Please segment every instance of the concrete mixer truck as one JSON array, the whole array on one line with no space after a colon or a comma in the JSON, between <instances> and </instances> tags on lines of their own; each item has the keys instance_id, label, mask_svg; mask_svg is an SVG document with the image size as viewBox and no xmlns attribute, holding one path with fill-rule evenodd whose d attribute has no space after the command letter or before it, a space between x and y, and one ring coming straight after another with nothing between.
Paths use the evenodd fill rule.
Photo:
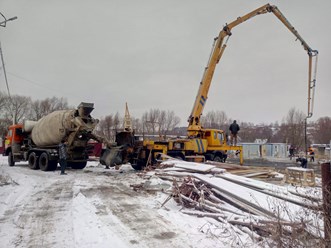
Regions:
<instances>
[{"instance_id":1,"label":"concrete mixer truck","mask_svg":"<svg viewBox=\"0 0 331 248\"><path fill-rule=\"evenodd\" d=\"M82 169L86 166L88 157L87 150L87 144L90 138L110 145L110 143L105 139L92 133L92 132L99 121L89 116L93 109L93 103L86 103L82 102L77 109L69 110L61 110L55 111L45 116L38 121L32 121L26 120L21 124L17 124L9 126L5 142L5 150L4 155L8 157L8 162L10 166L14 166L15 162L24 161L28 161L28 164L31 169L40 169L44 171L51 171L56 170L58 162L58 145L62 140L66 140L67 144L67 161L68 167L75 169Z\"/></svg>"}]
</instances>

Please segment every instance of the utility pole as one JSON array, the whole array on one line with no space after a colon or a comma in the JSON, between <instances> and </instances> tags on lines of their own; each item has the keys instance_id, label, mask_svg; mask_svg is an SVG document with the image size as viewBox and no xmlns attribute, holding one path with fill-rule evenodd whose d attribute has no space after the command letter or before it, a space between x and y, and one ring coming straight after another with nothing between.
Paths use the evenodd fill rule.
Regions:
<instances>
[{"instance_id":1,"label":"utility pole","mask_svg":"<svg viewBox=\"0 0 331 248\"><path fill-rule=\"evenodd\" d=\"M5 80L8 94L9 98L11 99L10 91L9 88L7 76L5 66L3 55L1 44L1 41L0 43L0 54L1 58L2 66L4 73Z\"/></svg>"},{"instance_id":2,"label":"utility pole","mask_svg":"<svg viewBox=\"0 0 331 248\"><path fill-rule=\"evenodd\" d=\"M11 96L10 94L8 82L5 66L3 55L2 49L1 46L1 41L0 43L0 54L1 58L2 66L4 73L5 80L8 94L9 95L9 99L11 100ZM17 16L12 17L8 19L0 12L1 17L2 16L4 20L0 22L0 26L2 27L6 27L7 22L12 21L17 19Z\"/></svg>"},{"instance_id":3,"label":"utility pole","mask_svg":"<svg viewBox=\"0 0 331 248\"><path fill-rule=\"evenodd\" d=\"M0 54L1 58L2 66L4 73L5 80L7 89L10 102L12 103L12 99L10 94L8 82L7 75L6 73L4 60L1 45L1 41L0 44ZM17 16L12 17L8 19L0 12L0 14L3 18L4 20L0 22L0 26L2 27L6 27L7 22L12 21L17 19ZM13 123L14 125L16 121L16 117L14 113L13 119Z\"/></svg>"}]
</instances>

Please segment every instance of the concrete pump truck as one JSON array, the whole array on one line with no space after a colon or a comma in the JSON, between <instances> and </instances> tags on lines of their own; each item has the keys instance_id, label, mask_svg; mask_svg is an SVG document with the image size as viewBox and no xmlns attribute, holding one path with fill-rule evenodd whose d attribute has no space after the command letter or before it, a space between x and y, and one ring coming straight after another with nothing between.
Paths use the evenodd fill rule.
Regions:
<instances>
[{"instance_id":1,"label":"concrete pump truck","mask_svg":"<svg viewBox=\"0 0 331 248\"><path fill-rule=\"evenodd\" d=\"M137 169L141 169L146 166L149 162L155 160L160 153L169 155L177 158L184 159L195 157L203 157L208 160L217 161L223 161L226 157L226 152L233 150L240 154L240 164L243 164L243 157L242 146L233 146L228 144L224 130L211 129L203 128L201 124L201 117L208 97L208 93L216 66L222 57L229 38L232 34L232 29L242 23L256 16L268 13L273 13L301 43L309 58L308 89L308 118L312 116L313 103L313 99L316 81L316 71L318 51L311 49L308 45L295 29L279 10L276 6L267 4L225 25L215 39L209 60L205 69L191 113L188 119L187 137L180 139L178 138L165 141L148 141L150 140L138 141L132 136L132 132L125 132L119 133L117 140L118 146L111 151L105 152L101 162L110 166L121 163L130 162L133 168ZM313 63L315 63L315 70L314 77L312 71Z\"/></svg>"}]
</instances>

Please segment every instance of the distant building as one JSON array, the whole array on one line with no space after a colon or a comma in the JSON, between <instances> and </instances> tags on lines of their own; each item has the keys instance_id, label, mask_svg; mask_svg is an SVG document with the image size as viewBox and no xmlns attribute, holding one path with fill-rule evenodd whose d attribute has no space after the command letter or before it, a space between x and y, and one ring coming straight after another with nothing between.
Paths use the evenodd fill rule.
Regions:
<instances>
[{"instance_id":1,"label":"distant building","mask_svg":"<svg viewBox=\"0 0 331 248\"><path fill-rule=\"evenodd\" d=\"M330 159L331 154L330 153L330 148L331 142L330 140L330 144L312 144L311 146L314 150L316 158L329 159Z\"/></svg>"},{"instance_id":2,"label":"distant building","mask_svg":"<svg viewBox=\"0 0 331 248\"><path fill-rule=\"evenodd\" d=\"M256 142L254 143L241 143L240 145L244 146L243 147L243 153L244 159L257 158L264 158L268 157L279 158L287 158L288 156L288 145L285 143L266 143L265 140L256 140Z\"/></svg>"}]
</instances>

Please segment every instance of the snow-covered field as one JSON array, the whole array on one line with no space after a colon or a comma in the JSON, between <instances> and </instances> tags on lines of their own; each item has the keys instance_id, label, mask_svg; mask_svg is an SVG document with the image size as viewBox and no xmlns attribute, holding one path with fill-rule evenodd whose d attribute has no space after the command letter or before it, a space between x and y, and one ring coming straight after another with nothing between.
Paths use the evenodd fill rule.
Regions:
<instances>
[{"instance_id":1,"label":"snow-covered field","mask_svg":"<svg viewBox=\"0 0 331 248\"><path fill-rule=\"evenodd\" d=\"M182 213L182 208L172 199L162 206L169 195L171 187L171 182L162 180L155 176L155 171L144 174L134 171L130 165L123 165L119 171L114 168L107 170L96 162L89 162L87 167L83 170L67 170L68 175L62 176L58 170L54 172L47 172L29 169L26 163L18 163L13 167L8 166L7 157L0 157L0 247L117 247L219 247L263 247L260 240L256 240L253 235L225 222L218 221L213 218L205 217L200 218ZM238 187L234 192L241 194ZM256 201L256 196L249 196ZM239 214L240 210L232 209Z\"/></svg>"},{"instance_id":2,"label":"snow-covered field","mask_svg":"<svg viewBox=\"0 0 331 248\"><path fill-rule=\"evenodd\" d=\"M212 229L212 223L207 220L181 214L175 203L168 203L165 207L159 208L168 195L158 192L153 193L137 192L130 188L130 184L138 184L144 181L130 166L125 165L118 171L114 169L106 170L95 162L89 162L88 167L81 171L68 170L66 176L59 175L59 171L47 172L29 169L25 163L19 163L14 167L8 167L7 157L0 157L0 174L1 178L0 195L0 233L1 247L216 247L221 245L219 238L213 236L212 230L205 231L207 227ZM158 182L156 178L157 186L170 187L164 182Z\"/></svg>"}]
</instances>

